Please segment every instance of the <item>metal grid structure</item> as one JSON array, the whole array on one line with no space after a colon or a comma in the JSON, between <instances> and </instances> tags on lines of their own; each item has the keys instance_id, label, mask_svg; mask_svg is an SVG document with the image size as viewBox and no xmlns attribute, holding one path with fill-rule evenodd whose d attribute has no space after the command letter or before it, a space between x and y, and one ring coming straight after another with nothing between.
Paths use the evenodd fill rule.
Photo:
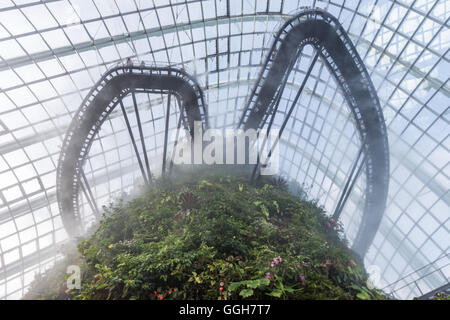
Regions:
<instances>
[{"instance_id":1,"label":"metal grid structure","mask_svg":"<svg viewBox=\"0 0 450 320\"><path fill-rule=\"evenodd\" d=\"M326 10L338 19L354 44L366 67L378 93L388 129L391 169L387 207L379 229L365 259L366 266L377 265L382 275L378 287L386 287L401 299L417 296L447 284L450 275L448 254L450 241L449 104L449 21L450 1L446 0L364 0L326 1L232 0L184 1L101 0L5 0L0 6L0 298L20 298L36 272L42 271L59 257L59 247L67 238L56 201L56 169L64 135L73 116L88 92L109 67L128 58L157 62L186 70L198 80L205 94L211 128L232 127L238 122L277 31L284 21L301 10L314 7ZM321 63L317 63L306 83L303 95L292 115L280 146L281 174L303 183L311 198L317 199L329 212L333 211L360 144L343 95L333 78ZM102 204L130 189L141 176L123 118L113 112L105 122L91 148L85 171L97 203ZM160 94L143 93L136 95L137 103L147 118L142 121L150 127L144 137L152 161L159 161L163 152L164 118L168 98ZM350 244L354 240L361 218L365 181L361 174L341 216ZM292 71L280 100L281 116L293 100L308 67L313 51L304 50ZM170 127L176 128L176 108L172 108ZM132 113L133 101L124 99L124 107ZM89 203L83 197L81 211L89 211ZM131 123L132 129L138 131L137 123ZM281 124L282 118L276 118L275 123Z\"/></svg>"}]
</instances>

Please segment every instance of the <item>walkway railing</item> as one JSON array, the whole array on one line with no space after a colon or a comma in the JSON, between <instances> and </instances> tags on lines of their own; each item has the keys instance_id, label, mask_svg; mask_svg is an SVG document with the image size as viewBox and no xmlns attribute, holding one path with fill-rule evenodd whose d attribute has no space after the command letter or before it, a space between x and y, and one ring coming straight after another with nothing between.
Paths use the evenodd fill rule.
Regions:
<instances>
[{"instance_id":1,"label":"walkway railing","mask_svg":"<svg viewBox=\"0 0 450 320\"><path fill-rule=\"evenodd\" d=\"M383 291L396 298L398 292L404 290L409 290L413 292L416 288L419 294L419 297L428 297L430 292L434 292L436 288L430 282L437 277L442 277L444 281L450 282L448 276L444 273L445 269L450 269L450 252L445 252L430 263L406 275L392 283L382 288ZM443 288L450 284L446 284ZM427 288L424 287L426 283Z\"/></svg>"}]
</instances>

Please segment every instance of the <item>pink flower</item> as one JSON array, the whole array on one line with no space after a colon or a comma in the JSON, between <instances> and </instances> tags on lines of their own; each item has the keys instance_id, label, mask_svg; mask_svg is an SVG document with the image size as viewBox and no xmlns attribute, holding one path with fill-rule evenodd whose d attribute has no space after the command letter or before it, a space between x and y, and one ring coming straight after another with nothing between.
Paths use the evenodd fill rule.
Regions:
<instances>
[{"instance_id":1,"label":"pink flower","mask_svg":"<svg viewBox=\"0 0 450 320\"><path fill-rule=\"evenodd\" d=\"M224 285L224 283L222 282L220 282L220 286L223 287Z\"/></svg>"},{"instance_id":2,"label":"pink flower","mask_svg":"<svg viewBox=\"0 0 450 320\"><path fill-rule=\"evenodd\" d=\"M300 279L302 282L303 284L305 281L305 277L302 273L302 275L300 275Z\"/></svg>"},{"instance_id":3,"label":"pink flower","mask_svg":"<svg viewBox=\"0 0 450 320\"><path fill-rule=\"evenodd\" d=\"M297 264L297 268L300 269L301 269L301 265L299 264Z\"/></svg>"},{"instance_id":4,"label":"pink flower","mask_svg":"<svg viewBox=\"0 0 450 320\"><path fill-rule=\"evenodd\" d=\"M220 287L219 290L222 291L223 289L223 287Z\"/></svg>"},{"instance_id":5,"label":"pink flower","mask_svg":"<svg viewBox=\"0 0 450 320\"><path fill-rule=\"evenodd\" d=\"M271 264L271 267L275 267L273 266L276 265L282 262L282 258L279 256L275 258L274 259Z\"/></svg>"}]
</instances>

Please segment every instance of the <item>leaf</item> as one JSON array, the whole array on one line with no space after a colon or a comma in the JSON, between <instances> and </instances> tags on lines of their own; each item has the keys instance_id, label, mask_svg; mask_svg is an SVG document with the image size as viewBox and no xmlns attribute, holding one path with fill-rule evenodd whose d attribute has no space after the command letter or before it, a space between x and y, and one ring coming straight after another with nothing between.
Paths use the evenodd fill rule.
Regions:
<instances>
[{"instance_id":1,"label":"leaf","mask_svg":"<svg viewBox=\"0 0 450 320\"><path fill-rule=\"evenodd\" d=\"M291 287L286 286L284 289L286 292L293 293L294 291L295 290Z\"/></svg>"},{"instance_id":2,"label":"leaf","mask_svg":"<svg viewBox=\"0 0 450 320\"><path fill-rule=\"evenodd\" d=\"M259 280L262 285L266 285L266 286L270 284L270 280L266 278L263 278Z\"/></svg>"},{"instance_id":3,"label":"leaf","mask_svg":"<svg viewBox=\"0 0 450 320\"><path fill-rule=\"evenodd\" d=\"M239 274L243 275L245 272L246 271L242 268L238 266L236 266L236 269Z\"/></svg>"},{"instance_id":4,"label":"leaf","mask_svg":"<svg viewBox=\"0 0 450 320\"><path fill-rule=\"evenodd\" d=\"M356 295L357 297L358 298L362 300L370 300L370 297L366 292L362 291L360 292Z\"/></svg>"},{"instance_id":5,"label":"leaf","mask_svg":"<svg viewBox=\"0 0 450 320\"><path fill-rule=\"evenodd\" d=\"M368 288L364 287L361 288L363 292L364 292L370 297L372 297L372 293Z\"/></svg>"},{"instance_id":6,"label":"leaf","mask_svg":"<svg viewBox=\"0 0 450 320\"><path fill-rule=\"evenodd\" d=\"M205 187L208 187L213 186L209 181L205 180L201 180L199 184L199 189L201 189Z\"/></svg>"},{"instance_id":7,"label":"leaf","mask_svg":"<svg viewBox=\"0 0 450 320\"><path fill-rule=\"evenodd\" d=\"M268 220L269 217L269 212L265 205L261 204L262 205L260 207L262 212Z\"/></svg>"},{"instance_id":8,"label":"leaf","mask_svg":"<svg viewBox=\"0 0 450 320\"><path fill-rule=\"evenodd\" d=\"M276 208L277 213L281 212L279 210L279 206L276 200L273 200L273 203Z\"/></svg>"},{"instance_id":9,"label":"leaf","mask_svg":"<svg viewBox=\"0 0 450 320\"><path fill-rule=\"evenodd\" d=\"M271 296L275 297L280 298L282 294L282 291L277 289L275 290L271 291L273 292L268 293L269 296Z\"/></svg>"},{"instance_id":10,"label":"leaf","mask_svg":"<svg viewBox=\"0 0 450 320\"><path fill-rule=\"evenodd\" d=\"M238 187L240 192L242 192L244 187L243 184L239 184Z\"/></svg>"},{"instance_id":11,"label":"leaf","mask_svg":"<svg viewBox=\"0 0 450 320\"><path fill-rule=\"evenodd\" d=\"M230 283L230 284L228 288L229 291L233 291L242 285L242 282L234 282Z\"/></svg>"},{"instance_id":12,"label":"leaf","mask_svg":"<svg viewBox=\"0 0 450 320\"><path fill-rule=\"evenodd\" d=\"M250 288L255 289L259 287L259 283L258 280L254 280L250 281L246 281L248 282L246 283L248 288Z\"/></svg>"},{"instance_id":13,"label":"leaf","mask_svg":"<svg viewBox=\"0 0 450 320\"><path fill-rule=\"evenodd\" d=\"M353 283L350 287L358 291L361 291L363 289L359 286L354 284Z\"/></svg>"},{"instance_id":14,"label":"leaf","mask_svg":"<svg viewBox=\"0 0 450 320\"><path fill-rule=\"evenodd\" d=\"M244 289L240 291L239 295L243 297L244 298L245 298L249 297L253 295L253 290L251 289Z\"/></svg>"}]
</instances>

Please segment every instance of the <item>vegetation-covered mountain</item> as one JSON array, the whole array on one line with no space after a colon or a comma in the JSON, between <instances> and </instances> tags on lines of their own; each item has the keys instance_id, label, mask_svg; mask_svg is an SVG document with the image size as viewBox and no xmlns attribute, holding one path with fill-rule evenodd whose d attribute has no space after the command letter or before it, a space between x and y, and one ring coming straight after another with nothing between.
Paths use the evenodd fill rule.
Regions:
<instances>
[{"instance_id":1,"label":"vegetation-covered mountain","mask_svg":"<svg viewBox=\"0 0 450 320\"><path fill-rule=\"evenodd\" d=\"M314 202L303 200L287 191L286 183L278 179L264 181L257 186L250 186L247 179L226 175L209 175L187 176L177 182L160 181L156 186L129 202L121 201L104 209L104 218L90 235L78 244L78 252L68 253L66 259L44 274L36 278L25 298L30 299L253 299L384 299L383 295L377 290L366 287L367 276L357 256L348 249L339 224L327 216ZM66 290L66 266L70 264L77 264L81 267L82 286L80 290Z\"/></svg>"}]
</instances>

